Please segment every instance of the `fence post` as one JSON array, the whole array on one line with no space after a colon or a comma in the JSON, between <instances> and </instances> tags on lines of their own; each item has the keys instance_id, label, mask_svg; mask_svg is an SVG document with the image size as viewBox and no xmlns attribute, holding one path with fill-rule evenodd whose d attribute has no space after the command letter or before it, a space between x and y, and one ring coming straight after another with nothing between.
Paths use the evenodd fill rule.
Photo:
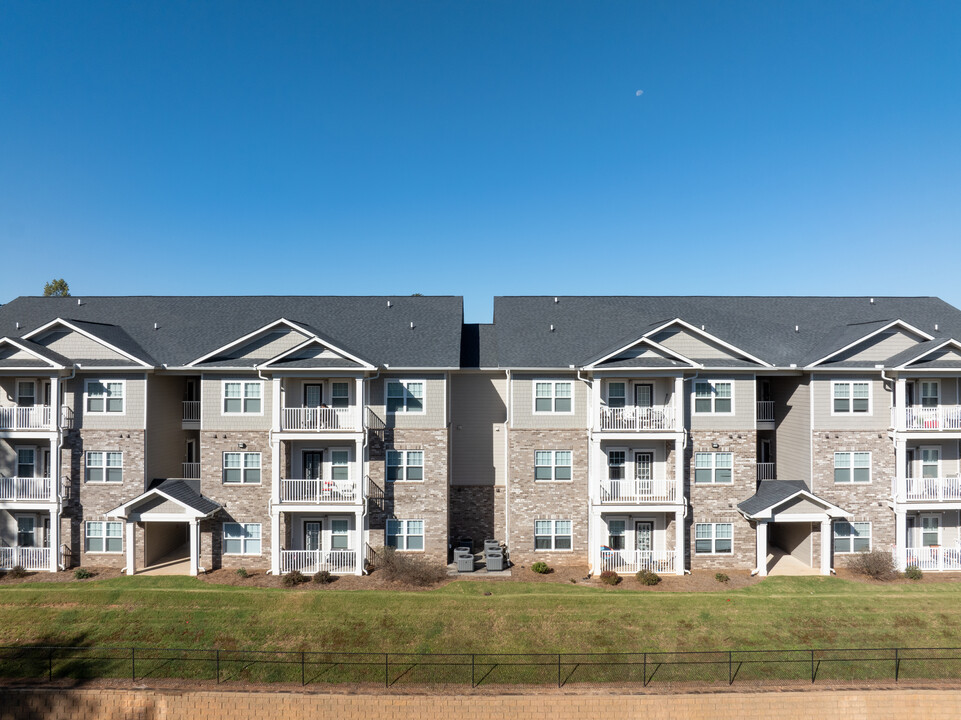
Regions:
<instances>
[{"instance_id":1,"label":"fence post","mask_svg":"<svg viewBox=\"0 0 961 720\"><path fill-rule=\"evenodd\" d=\"M306 686L305 671L305 652L301 650L301 658L302 680L302 686Z\"/></svg>"},{"instance_id":2,"label":"fence post","mask_svg":"<svg viewBox=\"0 0 961 720\"><path fill-rule=\"evenodd\" d=\"M471 657L471 688L473 689L475 686L475 656L472 652Z\"/></svg>"},{"instance_id":3,"label":"fence post","mask_svg":"<svg viewBox=\"0 0 961 720\"><path fill-rule=\"evenodd\" d=\"M812 685L815 681L815 663L814 652L813 648L810 652L811 656L811 679Z\"/></svg>"},{"instance_id":4,"label":"fence post","mask_svg":"<svg viewBox=\"0 0 961 720\"><path fill-rule=\"evenodd\" d=\"M385 688L389 688L389 670L388 653L385 653L384 656L385 680Z\"/></svg>"},{"instance_id":5,"label":"fence post","mask_svg":"<svg viewBox=\"0 0 961 720\"><path fill-rule=\"evenodd\" d=\"M135 664L135 647L131 647L131 678L134 683L136 679Z\"/></svg>"},{"instance_id":6,"label":"fence post","mask_svg":"<svg viewBox=\"0 0 961 720\"><path fill-rule=\"evenodd\" d=\"M52 647L48 652L48 680L52 682L52 660L54 651Z\"/></svg>"},{"instance_id":7,"label":"fence post","mask_svg":"<svg viewBox=\"0 0 961 720\"><path fill-rule=\"evenodd\" d=\"M643 687L647 687L647 676L646 672L647 666L647 655L646 650L643 654Z\"/></svg>"},{"instance_id":8,"label":"fence post","mask_svg":"<svg viewBox=\"0 0 961 720\"><path fill-rule=\"evenodd\" d=\"M896 646L895 651L895 681L898 682L899 680L899 666L900 662L899 657L899 650Z\"/></svg>"},{"instance_id":9,"label":"fence post","mask_svg":"<svg viewBox=\"0 0 961 720\"><path fill-rule=\"evenodd\" d=\"M561 656L559 653L557 656L557 685L559 689L561 686Z\"/></svg>"},{"instance_id":10,"label":"fence post","mask_svg":"<svg viewBox=\"0 0 961 720\"><path fill-rule=\"evenodd\" d=\"M219 648L215 651L216 653L216 681L218 685L220 682L220 667Z\"/></svg>"},{"instance_id":11,"label":"fence post","mask_svg":"<svg viewBox=\"0 0 961 720\"><path fill-rule=\"evenodd\" d=\"M729 685L733 685L733 655L732 651L728 651L729 659L728 657L729 663Z\"/></svg>"}]
</instances>

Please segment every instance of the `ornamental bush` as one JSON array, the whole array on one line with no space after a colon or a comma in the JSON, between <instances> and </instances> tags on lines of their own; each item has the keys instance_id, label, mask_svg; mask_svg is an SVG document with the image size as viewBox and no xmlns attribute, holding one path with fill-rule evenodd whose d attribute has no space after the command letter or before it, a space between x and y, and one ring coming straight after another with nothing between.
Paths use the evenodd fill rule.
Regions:
<instances>
[{"instance_id":1,"label":"ornamental bush","mask_svg":"<svg viewBox=\"0 0 961 720\"><path fill-rule=\"evenodd\" d=\"M537 561L531 565L531 570L536 573L541 574L549 574L552 570L549 565L545 562L541 561Z\"/></svg>"},{"instance_id":2,"label":"ornamental bush","mask_svg":"<svg viewBox=\"0 0 961 720\"><path fill-rule=\"evenodd\" d=\"M855 555L849 566L853 572L870 577L876 580L888 580L896 576L896 568L891 553L877 549L869 552L863 552Z\"/></svg>"},{"instance_id":3,"label":"ornamental bush","mask_svg":"<svg viewBox=\"0 0 961 720\"><path fill-rule=\"evenodd\" d=\"M635 577L640 584L648 586L654 586L661 582L661 578L657 573L647 570L640 570Z\"/></svg>"},{"instance_id":4,"label":"ornamental bush","mask_svg":"<svg viewBox=\"0 0 961 720\"><path fill-rule=\"evenodd\" d=\"M615 586L621 582L621 577L615 572L611 570L604 570L599 577L601 582L608 585Z\"/></svg>"}]
</instances>

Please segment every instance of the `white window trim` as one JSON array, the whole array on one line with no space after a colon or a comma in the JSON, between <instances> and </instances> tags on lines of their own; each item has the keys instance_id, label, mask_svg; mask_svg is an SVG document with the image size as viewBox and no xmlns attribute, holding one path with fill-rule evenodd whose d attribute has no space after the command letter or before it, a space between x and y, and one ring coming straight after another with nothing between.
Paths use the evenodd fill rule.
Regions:
<instances>
[{"instance_id":1,"label":"white window trim","mask_svg":"<svg viewBox=\"0 0 961 720\"><path fill-rule=\"evenodd\" d=\"M735 379L731 378L697 378L692 382L691 397L691 414L703 417L712 416L734 416L736 413L736 405L735 401L736 385ZM716 392L716 383L725 383L730 385L731 389L730 401L732 409L728 412L718 412L715 410L717 397ZM710 400L711 402L711 411L707 412L696 410L697 393L697 385L705 383L709 384L712 389Z\"/></svg>"},{"instance_id":2,"label":"white window trim","mask_svg":"<svg viewBox=\"0 0 961 720\"><path fill-rule=\"evenodd\" d=\"M222 463L221 467L222 473L221 480L221 484L225 486L248 487L255 487L263 484L264 467L263 466L263 453L259 451L249 451L237 449L239 450L222 451ZM241 471L241 482L226 482L226 470L228 469L225 464L227 454L236 454L241 455L241 463L239 468ZM245 472L247 469L245 462L245 455L256 455L260 456L260 464L258 468L260 472L260 481L256 483L244 482ZM238 468L229 468L233 470Z\"/></svg>"},{"instance_id":3,"label":"white window trim","mask_svg":"<svg viewBox=\"0 0 961 720\"><path fill-rule=\"evenodd\" d=\"M575 379L562 379L538 378L531 381L531 406L533 415L574 415L575 411ZM551 384L551 393L552 409L549 411L538 411L536 407L538 396L537 398L536 389L538 384ZM571 407L570 411L557 411L553 409L556 405L557 396L555 387L559 384L569 384L571 388L570 401Z\"/></svg>"},{"instance_id":4,"label":"white window trim","mask_svg":"<svg viewBox=\"0 0 961 720\"><path fill-rule=\"evenodd\" d=\"M941 396L941 383L940 379L929 379L921 378L916 381L917 385L916 394L916 399L917 407L924 407L923 402L923 396L922 392L924 383L933 383L935 386L937 391L935 397L936 400L935 407L942 405Z\"/></svg>"},{"instance_id":5,"label":"white window trim","mask_svg":"<svg viewBox=\"0 0 961 720\"><path fill-rule=\"evenodd\" d=\"M534 451L534 478L536 483L569 483L573 482L573 472L574 462L572 449L539 449ZM551 467L551 479L537 479L536 472L539 467ZM571 478L567 479L557 479L556 474L557 467L570 467L571 473ZM537 453L550 453L551 465L537 465ZM558 465L556 455L560 452L565 452L570 454L570 465Z\"/></svg>"},{"instance_id":6,"label":"white window trim","mask_svg":"<svg viewBox=\"0 0 961 720\"><path fill-rule=\"evenodd\" d=\"M404 549L394 546L396 552L424 553L427 547L426 536L427 523L421 518L388 518L385 528L385 546L389 542L390 532L389 534L390 522L402 523L402 534L393 534L393 537L404 537ZM418 522L422 523L422 535L411 535L407 533L409 522ZM423 547L420 549L410 549L406 546L410 543L406 539L410 537L419 537L423 538Z\"/></svg>"},{"instance_id":7,"label":"white window trim","mask_svg":"<svg viewBox=\"0 0 961 720\"><path fill-rule=\"evenodd\" d=\"M17 477L24 477L19 474L19 464L20 466L19 454L21 450L32 450L34 455L34 460L33 465L34 469L32 478L38 478L38 470L40 465L39 448L34 445L14 445L14 466L16 470L14 474Z\"/></svg>"},{"instance_id":8,"label":"white window trim","mask_svg":"<svg viewBox=\"0 0 961 720\"><path fill-rule=\"evenodd\" d=\"M734 484L734 474L735 468L734 453L729 451L719 451L696 451L692 459L692 485L699 486L720 486L729 487ZM698 468L696 464L697 455L711 455L711 482L699 482L695 479ZM731 464L730 468L719 468L722 469L730 469L731 473L731 482L717 482L717 456L721 454L731 455ZM709 468L699 468L702 470Z\"/></svg>"},{"instance_id":9,"label":"white window trim","mask_svg":"<svg viewBox=\"0 0 961 720\"><path fill-rule=\"evenodd\" d=\"M629 390L633 387L632 383L625 379L611 379L605 381L604 389L605 389L604 401L607 406L609 406L610 400L610 388L611 384L620 384L624 386L624 392L623 399L625 408L629 406L628 395L629 397ZM633 400L629 402L632 404Z\"/></svg>"},{"instance_id":10,"label":"white window trim","mask_svg":"<svg viewBox=\"0 0 961 720\"><path fill-rule=\"evenodd\" d=\"M84 452L83 463L83 470L84 484L95 485L122 485L124 481L124 472L125 468L124 461L123 452L118 450L103 450L93 449ZM90 452L103 454L103 460L105 464L100 466L94 466L103 470L104 481L92 481L88 480L88 457ZM121 463L120 467L121 473L121 479L119 482L107 480L107 469L114 467L106 465L108 453L116 454L120 454L121 458Z\"/></svg>"},{"instance_id":11,"label":"white window trim","mask_svg":"<svg viewBox=\"0 0 961 720\"><path fill-rule=\"evenodd\" d=\"M253 380L245 379L221 379L220 407L220 412L221 416L228 416L232 417L245 416L255 417L264 415L266 401L265 392L265 385L264 381L257 379ZM245 397L245 385L255 383L260 386L260 412L246 412L242 409L240 412L228 412L225 410L226 398L226 384L241 384L241 406L243 409Z\"/></svg>"},{"instance_id":12,"label":"white window trim","mask_svg":"<svg viewBox=\"0 0 961 720\"><path fill-rule=\"evenodd\" d=\"M34 390L33 401L34 399L34 407L38 407L42 406L41 398L39 397L38 388L39 382L34 378L15 378L15 402L19 408L21 395L20 394L20 387L21 383L32 385Z\"/></svg>"},{"instance_id":13,"label":"white window trim","mask_svg":"<svg viewBox=\"0 0 961 720\"><path fill-rule=\"evenodd\" d=\"M610 539L611 535L610 526L610 522L624 522L624 531L622 536L624 540L624 546L623 551L629 550L628 540L628 536L632 534L629 527L630 521L629 516L623 515L618 515L616 516L607 516L605 520L605 531L604 535L606 540L605 545L610 548ZM616 552L619 550L611 548Z\"/></svg>"},{"instance_id":14,"label":"white window trim","mask_svg":"<svg viewBox=\"0 0 961 720\"><path fill-rule=\"evenodd\" d=\"M830 415L844 417L872 417L874 412L873 405L873 380L869 379L859 378L858 379L842 380L831 380L829 401L830 405ZM854 395L853 384L864 384L866 383L868 387L868 408L866 412L855 412L853 409ZM835 411L835 386L844 384L849 386L849 396L848 398L850 410L843 412L839 412Z\"/></svg>"},{"instance_id":15,"label":"white window trim","mask_svg":"<svg viewBox=\"0 0 961 720\"><path fill-rule=\"evenodd\" d=\"M846 483L839 483L836 479L836 471L834 475L834 484L842 486L865 486L873 484L873 454L869 451L854 450L850 451L835 451L834 456L834 463L833 470L837 471L837 455L848 455L850 458L850 464L847 469L850 471L851 480ZM854 461L855 454L868 454L868 482L856 482L854 479L854 472L855 468Z\"/></svg>"},{"instance_id":16,"label":"white window trim","mask_svg":"<svg viewBox=\"0 0 961 720\"><path fill-rule=\"evenodd\" d=\"M224 522L222 525L221 539L222 543L221 548L221 554L227 556L249 556L258 557L263 555L263 542L264 540L262 523L230 522ZM226 547L227 538L226 529L228 525L238 525L243 527L256 525L260 527L260 533L258 539L260 546L260 552L247 552L248 539L246 537L238 538L241 540L243 551L239 553L227 552ZM239 539L237 538L230 538L233 540Z\"/></svg>"},{"instance_id":17,"label":"white window trim","mask_svg":"<svg viewBox=\"0 0 961 720\"><path fill-rule=\"evenodd\" d=\"M692 539L694 543L694 554L701 557L716 556L734 556L734 522L703 522L695 524L692 534ZM711 543L712 551L708 553L697 551L697 539L696 531L698 525L707 525L711 526ZM718 538L716 528L720 525L731 525L731 550L728 552L716 552ZM706 538L699 538L702 540L708 539ZM720 538L726 540L727 538Z\"/></svg>"},{"instance_id":18,"label":"white window trim","mask_svg":"<svg viewBox=\"0 0 961 720\"><path fill-rule=\"evenodd\" d=\"M347 478L335 480L338 482L348 482L353 480L353 456L352 449L348 446L339 446L337 447L330 447L323 451L323 464L327 465L328 472L324 479L334 482L333 473L334 467L347 467ZM334 452L342 452L347 454L347 461L345 466L334 465L333 456Z\"/></svg>"},{"instance_id":19,"label":"white window trim","mask_svg":"<svg viewBox=\"0 0 961 720\"><path fill-rule=\"evenodd\" d=\"M83 545L85 554L97 554L121 555L124 553L125 535L122 522L102 520L84 520ZM89 522L97 522L103 524L104 535L97 536L103 540L103 545L104 549L100 551L92 550L87 550L87 537L88 539L87 528ZM107 545L107 524L116 524L122 526L120 535L121 543L121 549L118 551L109 551L106 549Z\"/></svg>"},{"instance_id":20,"label":"white window trim","mask_svg":"<svg viewBox=\"0 0 961 720\"><path fill-rule=\"evenodd\" d=\"M354 383L347 379L334 378L325 383L328 397L327 403L329 407L334 408L333 399L334 401L333 389L335 384L343 384L347 386L347 406L342 409L347 409L353 405L353 387ZM426 393L426 383L425 385L425 395Z\"/></svg>"},{"instance_id":21,"label":"white window trim","mask_svg":"<svg viewBox=\"0 0 961 720\"><path fill-rule=\"evenodd\" d=\"M605 461L604 478L605 482L626 482L630 480L632 476L628 471L628 467L633 465L632 456L628 447L609 447L604 451ZM622 466L624 471L624 477L619 480L611 480L610 475L610 467L617 467L611 464L611 453L620 452L624 454L624 461ZM612 519L620 519L616 517Z\"/></svg>"},{"instance_id":22,"label":"white window trim","mask_svg":"<svg viewBox=\"0 0 961 720\"><path fill-rule=\"evenodd\" d=\"M387 448L385 458L385 482L393 484L402 483L408 483L421 484L427 480L426 467L426 452L421 448L397 449ZM403 480L389 480L387 470L391 467L398 467L403 468ZM418 480L410 480L408 477L408 467L421 467L422 479ZM422 465L415 465L411 466L408 460L408 453L417 452L421 453ZM390 453L399 453L402 457L402 464L393 466L389 464Z\"/></svg>"},{"instance_id":23,"label":"white window trim","mask_svg":"<svg viewBox=\"0 0 961 720\"><path fill-rule=\"evenodd\" d=\"M570 553L574 553L574 524L572 519L568 518L549 519L547 518L537 518L534 522L534 532L533 536L534 552L547 552ZM556 548L556 539L559 537L567 537L567 535L558 535L556 526L558 522L566 522L570 523L570 530L571 548ZM537 522L551 522L551 535L537 535ZM536 548L536 542L538 537L550 537L551 541L551 548Z\"/></svg>"},{"instance_id":24,"label":"white window trim","mask_svg":"<svg viewBox=\"0 0 961 720\"><path fill-rule=\"evenodd\" d=\"M937 518L938 524L937 532L938 534L938 540L937 545L943 548L943 530L944 522L943 513L937 512L919 513L916 527L918 543L918 548L931 547L924 545L924 535L925 531L923 525L923 519L927 517L930 518Z\"/></svg>"},{"instance_id":25,"label":"white window trim","mask_svg":"<svg viewBox=\"0 0 961 720\"><path fill-rule=\"evenodd\" d=\"M832 522L832 541L831 545L832 551L835 555L856 555L865 552L870 552L873 548L873 525L871 521L842 520ZM837 526L842 522L848 524L852 529L855 523L868 525L868 546L867 550L854 550L854 535L841 535L840 539L846 539L850 540L850 550L846 551L840 551L836 550L836 542L839 537L837 530Z\"/></svg>"},{"instance_id":26,"label":"white window trim","mask_svg":"<svg viewBox=\"0 0 961 720\"><path fill-rule=\"evenodd\" d=\"M84 380L83 409L83 415L90 415L114 417L121 417L126 415L128 393L127 395L126 379L92 378ZM92 411L88 410L89 393L88 389L91 384L100 384L106 386L107 383L120 383L122 387L122 411L118 412L107 412L107 397L109 396L104 395L104 411Z\"/></svg>"},{"instance_id":27,"label":"white window trim","mask_svg":"<svg viewBox=\"0 0 961 720\"><path fill-rule=\"evenodd\" d=\"M926 464L924 460L924 450L936 451L938 456L937 465L937 471L936 478L943 478L942 470L943 454L941 445L918 445L914 461L917 463L918 474L917 479L924 479L924 468Z\"/></svg>"},{"instance_id":28,"label":"white window trim","mask_svg":"<svg viewBox=\"0 0 961 720\"><path fill-rule=\"evenodd\" d=\"M428 382L425 378L386 378L384 385L384 406L386 414L417 415L421 415L426 414L427 408ZM397 409L393 410L389 409L389 386L392 384L398 384L402 386L404 390L403 401L404 399L403 409ZM418 410L412 410L408 409L408 401L411 396L407 386L408 383L420 383L423 388L423 396L420 398L422 407Z\"/></svg>"}]
</instances>

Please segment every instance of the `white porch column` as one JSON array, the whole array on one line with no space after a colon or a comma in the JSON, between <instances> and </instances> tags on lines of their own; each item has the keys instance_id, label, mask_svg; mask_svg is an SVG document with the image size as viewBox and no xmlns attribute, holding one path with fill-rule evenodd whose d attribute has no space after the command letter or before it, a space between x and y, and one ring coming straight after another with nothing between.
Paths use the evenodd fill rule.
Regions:
<instances>
[{"instance_id":1,"label":"white porch column","mask_svg":"<svg viewBox=\"0 0 961 720\"><path fill-rule=\"evenodd\" d=\"M279 504L281 497L281 488L282 484L281 469L282 445L276 434L271 439L271 491L272 505Z\"/></svg>"},{"instance_id":2,"label":"white porch column","mask_svg":"<svg viewBox=\"0 0 961 720\"><path fill-rule=\"evenodd\" d=\"M831 575L832 540L833 538L832 525L832 520L829 518L821 522L821 556L820 571L822 575Z\"/></svg>"},{"instance_id":3,"label":"white porch column","mask_svg":"<svg viewBox=\"0 0 961 720\"><path fill-rule=\"evenodd\" d=\"M767 547L768 533L768 522L759 520L756 523L756 548L758 575L763 576L767 576L767 557L768 551Z\"/></svg>"},{"instance_id":4,"label":"white porch column","mask_svg":"<svg viewBox=\"0 0 961 720\"><path fill-rule=\"evenodd\" d=\"M675 378L673 399L675 418L675 430L678 432L683 432L685 426L684 407L684 379L681 375Z\"/></svg>"},{"instance_id":5,"label":"white porch column","mask_svg":"<svg viewBox=\"0 0 961 720\"><path fill-rule=\"evenodd\" d=\"M135 523L128 519L125 521L126 529L126 576L133 576L135 573Z\"/></svg>"},{"instance_id":6,"label":"white porch column","mask_svg":"<svg viewBox=\"0 0 961 720\"><path fill-rule=\"evenodd\" d=\"M686 563L685 562L685 521L683 508L675 510L675 573L680 576L684 575Z\"/></svg>"},{"instance_id":7,"label":"white porch column","mask_svg":"<svg viewBox=\"0 0 961 720\"><path fill-rule=\"evenodd\" d=\"M57 572L59 565L59 547L60 543L59 528L59 514L56 508L50 509L50 529L49 533L48 544L50 551L50 572Z\"/></svg>"},{"instance_id":8,"label":"white porch column","mask_svg":"<svg viewBox=\"0 0 961 720\"><path fill-rule=\"evenodd\" d=\"M271 516L271 575L280 575L280 555L281 551L280 522L279 512L272 509Z\"/></svg>"},{"instance_id":9,"label":"white porch column","mask_svg":"<svg viewBox=\"0 0 961 720\"><path fill-rule=\"evenodd\" d=\"M906 493L905 480L908 476L907 462L906 441L902 435L895 436L895 475L892 486L893 491L892 494L895 502L904 502Z\"/></svg>"},{"instance_id":10,"label":"white porch column","mask_svg":"<svg viewBox=\"0 0 961 720\"><path fill-rule=\"evenodd\" d=\"M906 555L905 550L907 546L906 529L906 513L903 509L895 507L895 518L896 522L895 529L895 551L896 565L898 570L904 572L906 564Z\"/></svg>"},{"instance_id":11,"label":"white porch column","mask_svg":"<svg viewBox=\"0 0 961 720\"><path fill-rule=\"evenodd\" d=\"M190 520L188 529L189 533L190 557L190 576L197 576L199 571L199 523L198 519L194 518Z\"/></svg>"},{"instance_id":12,"label":"white porch column","mask_svg":"<svg viewBox=\"0 0 961 720\"><path fill-rule=\"evenodd\" d=\"M274 432L278 432L281 426L282 400L282 379L275 377L271 379L272 393L272 418L271 427Z\"/></svg>"},{"instance_id":13,"label":"white porch column","mask_svg":"<svg viewBox=\"0 0 961 720\"><path fill-rule=\"evenodd\" d=\"M682 439L679 437L674 440L675 484L675 502L683 502L684 496L684 472L685 468L684 457L684 451Z\"/></svg>"},{"instance_id":14,"label":"white porch column","mask_svg":"<svg viewBox=\"0 0 961 720\"><path fill-rule=\"evenodd\" d=\"M50 429L55 432L60 425L60 419L61 410L59 400L59 386L60 378L56 376L51 377L50 396ZM54 463L53 454L51 451L51 467ZM58 457L57 462L60 462ZM57 476L60 476L58 471Z\"/></svg>"},{"instance_id":15,"label":"white porch column","mask_svg":"<svg viewBox=\"0 0 961 720\"><path fill-rule=\"evenodd\" d=\"M592 505L599 504L601 495L601 485L605 478L605 474L607 470L607 464L605 456L601 448L600 436L592 436L590 440L590 455L588 461L588 468L590 484L589 487L589 498Z\"/></svg>"},{"instance_id":16,"label":"white porch column","mask_svg":"<svg viewBox=\"0 0 961 720\"><path fill-rule=\"evenodd\" d=\"M897 377L895 384L895 403L896 409L895 416L895 420L893 424L895 430L904 430L906 426L906 379L903 377Z\"/></svg>"},{"instance_id":17,"label":"white porch column","mask_svg":"<svg viewBox=\"0 0 961 720\"><path fill-rule=\"evenodd\" d=\"M354 429L359 430L363 430L365 421L364 414L365 403L364 394L363 377L356 377L355 382L353 404L351 405L354 418L355 418Z\"/></svg>"},{"instance_id":18,"label":"white porch column","mask_svg":"<svg viewBox=\"0 0 961 720\"><path fill-rule=\"evenodd\" d=\"M354 521L355 527L354 533L356 540L356 563L355 574L359 576L363 574L366 550L366 546L364 539L362 523L363 519L361 512L356 512Z\"/></svg>"}]
</instances>

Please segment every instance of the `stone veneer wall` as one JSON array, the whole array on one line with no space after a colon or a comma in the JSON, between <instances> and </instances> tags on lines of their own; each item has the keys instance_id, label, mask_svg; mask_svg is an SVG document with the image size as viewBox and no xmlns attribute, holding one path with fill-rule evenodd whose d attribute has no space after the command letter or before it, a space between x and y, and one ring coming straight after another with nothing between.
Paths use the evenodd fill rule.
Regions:
<instances>
[{"instance_id":1,"label":"stone veneer wall","mask_svg":"<svg viewBox=\"0 0 961 720\"><path fill-rule=\"evenodd\" d=\"M525 564L537 561L569 563L587 563L589 559L589 514L588 467L589 447L587 435L583 430L531 430L511 429L509 437L509 462L508 491L510 536L508 542L511 561L516 564ZM534 482L534 454L536 450L572 450L572 482ZM534 546L534 528L535 520L570 519L572 523L572 551L535 551Z\"/></svg>"},{"instance_id":2,"label":"stone veneer wall","mask_svg":"<svg viewBox=\"0 0 961 720\"><path fill-rule=\"evenodd\" d=\"M475 551L485 539L492 538L506 542L506 525L505 506L507 493L504 487L488 485L489 486L451 486L450 491L451 517L451 539L464 538L472 538Z\"/></svg>"}]
</instances>

